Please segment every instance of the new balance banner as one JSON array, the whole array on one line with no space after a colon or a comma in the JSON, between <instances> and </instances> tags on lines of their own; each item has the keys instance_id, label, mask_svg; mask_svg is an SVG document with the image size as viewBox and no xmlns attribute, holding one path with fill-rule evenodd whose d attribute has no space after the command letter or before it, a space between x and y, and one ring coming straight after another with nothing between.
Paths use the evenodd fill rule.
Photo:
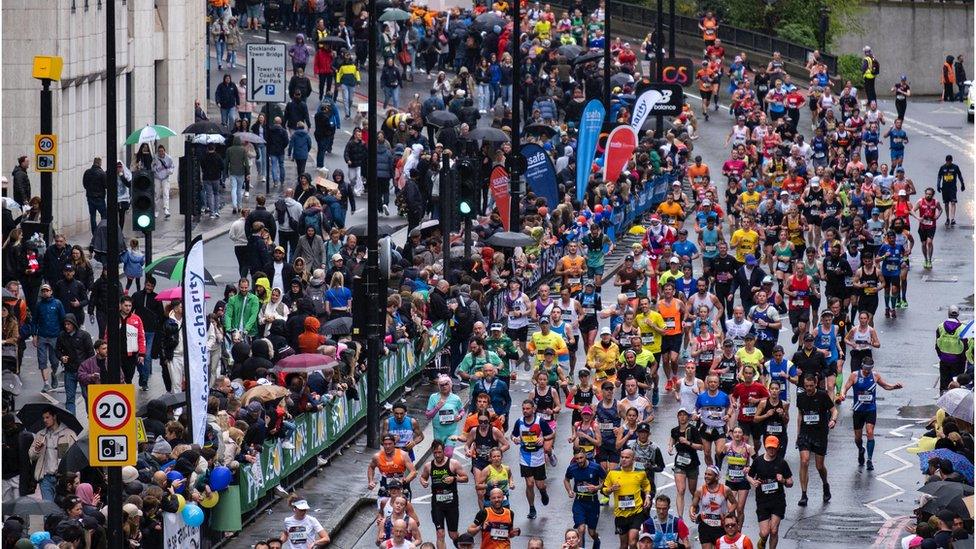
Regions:
<instances>
[{"instance_id":1,"label":"new balance banner","mask_svg":"<svg viewBox=\"0 0 976 549\"><path fill-rule=\"evenodd\" d=\"M613 129L608 137L603 169L604 169L603 180L610 182L615 182L626 165L636 147L637 139L635 130L631 126L622 125Z\"/></svg>"},{"instance_id":2,"label":"new balance banner","mask_svg":"<svg viewBox=\"0 0 976 549\"><path fill-rule=\"evenodd\" d=\"M496 204L503 224L504 230L508 231L510 227L510 218L511 212L510 199L511 201L509 184L510 178L508 172L503 166L496 166L490 174L489 183L492 196Z\"/></svg>"},{"instance_id":3,"label":"new balance banner","mask_svg":"<svg viewBox=\"0 0 976 549\"><path fill-rule=\"evenodd\" d=\"M186 255L182 284L184 300L184 355L188 372L187 381L187 403L189 407L191 420L193 443L203 446L207 419L207 405L209 394L209 351L206 344L208 327L204 287L204 255L202 238L197 235Z\"/></svg>"},{"instance_id":4,"label":"new balance banner","mask_svg":"<svg viewBox=\"0 0 976 549\"><path fill-rule=\"evenodd\" d=\"M538 196L545 198L550 211L560 202L554 165L548 155L540 145L533 143L522 145L521 152L526 159L527 165L525 175L528 187Z\"/></svg>"},{"instance_id":5,"label":"new balance banner","mask_svg":"<svg viewBox=\"0 0 976 549\"><path fill-rule=\"evenodd\" d=\"M593 99L588 102L583 111L579 125L579 131L577 149L577 170L576 175L577 199L582 202L586 194L587 186L599 136L606 112L602 103L598 99Z\"/></svg>"},{"instance_id":6,"label":"new balance banner","mask_svg":"<svg viewBox=\"0 0 976 549\"><path fill-rule=\"evenodd\" d=\"M683 103L683 91L680 85L668 84L652 83L638 98L634 106L632 118L630 125L638 134L650 114L658 114L670 116L675 116L680 113Z\"/></svg>"}]
</instances>

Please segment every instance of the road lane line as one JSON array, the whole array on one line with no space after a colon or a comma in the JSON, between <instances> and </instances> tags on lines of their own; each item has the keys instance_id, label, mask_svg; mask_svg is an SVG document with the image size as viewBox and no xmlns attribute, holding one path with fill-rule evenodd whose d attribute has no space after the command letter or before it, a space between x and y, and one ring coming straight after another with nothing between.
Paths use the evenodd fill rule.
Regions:
<instances>
[{"instance_id":1,"label":"road lane line","mask_svg":"<svg viewBox=\"0 0 976 549\"><path fill-rule=\"evenodd\" d=\"M886 477L900 472L913 466L913 464L898 456L897 453L915 444L915 440L884 452L883 453L901 464L897 467L889 470L875 477L875 480L882 482L892 489L891 493L864 504L864 506L870 509L882 517L885 521L890 521L893 517L878 507L878 504L905 493L907 491L899 485L887 479ZM907 423L891 431L890 434L897 436L902 436L898 431L915 426L927 420L917 420L911 423Z\"/></svg>"}]
</instances>

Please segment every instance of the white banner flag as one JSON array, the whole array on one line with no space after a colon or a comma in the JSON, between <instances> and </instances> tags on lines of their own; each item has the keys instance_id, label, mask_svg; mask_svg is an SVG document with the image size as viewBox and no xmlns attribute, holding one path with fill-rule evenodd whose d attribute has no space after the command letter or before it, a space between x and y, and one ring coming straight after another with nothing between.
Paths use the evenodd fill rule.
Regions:
<instances>
[{"instance_id":1,"label":"white banner flag","mask_svg":"<svg viewBox=\"0 0 976 549\"><path fill-rule=\"evenodd\" d=\"M207 404L209 393L209 351L206 344L208 324L205 300L204 281L204 259L203 240L198 236L192 244L185 259L183 280L185 348L185 358L188 369L187 386L187 403L189 407L192 429L193 443L203 446L207 417Z\"/></svg>"},{"instance_id":2,"label":"white banner flag","mask_svg":"<svg viewBox=\"0 0 976 549\"><path fill-rule=\"evenodd\" d=\"M163 512L163 519L164 549L195 549L199 548L201 544L199 527L191 527L186 524L180 513L175 513Z\"/></svg>"},{"instance_id":3,"label":"white banner flag","mask_svg":"<svg viewBox=\"0 0 976 549\"><path fill-rule=\"evenodd\" d=\"M638 136L641 134L641 129L648 116L650 115L654 106L658 103L670 101L671 95L671 90L662 90L650 89L640 95L636 101L634 107L630 125Z\"/></svg>"}]
</instances>

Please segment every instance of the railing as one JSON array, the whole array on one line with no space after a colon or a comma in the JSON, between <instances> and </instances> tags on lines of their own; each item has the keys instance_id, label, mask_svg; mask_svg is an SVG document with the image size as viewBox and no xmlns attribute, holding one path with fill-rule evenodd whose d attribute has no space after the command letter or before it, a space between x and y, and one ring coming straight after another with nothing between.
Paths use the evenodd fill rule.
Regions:
<instances>
[{"instance_id":1,"label":"railing","mask_svg":"<svg viewBox=\"0 0 976 549\"><path fill-rule=\"evenodd\" d=\"M803 66L814 49L765 34L720 23L718 37L727 45L771 56L776 51L780 52L783 59ZM613 21L619 21L649 29L656 28L657 10L644 6L620 2L610 2L609 14ZM698 26L699 20L696 18L675 14L675 32L700 38L701 32ZM837 60L835 56L821 52L821 57L827 65L831 74L836 74ZM663 24L666 30L670 21L670 14L665 13ZM567 8L570 4L564 0L558 0L553 3Z\"/></svg>"}]
</instances>

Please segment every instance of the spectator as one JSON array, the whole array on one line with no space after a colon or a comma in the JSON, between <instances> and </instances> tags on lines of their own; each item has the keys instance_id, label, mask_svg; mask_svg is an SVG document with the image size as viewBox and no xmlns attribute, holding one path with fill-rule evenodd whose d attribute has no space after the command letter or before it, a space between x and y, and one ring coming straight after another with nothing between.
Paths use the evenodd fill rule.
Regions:
<instances>
[{"instance_id":1,"label":"spectator","mask_svg":"<svg viewBox=\"0 0 976 549\"><path fill-rule=\"evenodd\" d=\"M144 362L138 369L140 389L144 391L148 391L148 385L152 372L152 361L156 356L155 337L160 328L165 315L162 302L156 299L158 294L155 292L156 280L154 276L146 274L143 290L136 291L132 296L134 313L142 319L146 342L147 353ZM164 382L169 380L168 375L164 375ZM171 386L166 383L167 391Z\"/></svg>"},{"instance_id":2,"label":"spectator","mask_svg":"<svg viewBox=\"0 0 976 549\"><path fill-rule=\"evenodd\" d=\"M63 323L66 313L64 306L60 301L53 297L51 285L44 282L40 289L40 299L34 308L32 317L35 328L33 343L37 350L38 364L43 382L42 392L46 392L58 386L56 375L59 361L56 350L56 342L61 333Z\"/></svg>"},{"instance_id":3,"label":"spectator","mask_svg":"<svg viewBox=\"0 0 976 549\"><path fill-rule=\"evenodd\" d=\"M217 87L214 96L214 100L220 109L221 119L221 124L229 130L232 126L237 117L236 109L239 104L239 92L236 85L232 81L230 74L225 74L221 82Z\"/></svg>"},{"instance_id":4,"label":"spectator","mask_svg":"<svg viewBox=\"0 0 976 549\"><path fill-rule=\"evenodd\" d=\"M283 183L285 178L284 157L286 149L289 144L289 138L287 130L282 125L282 119L276 116L268 131L267 144L267 154L269 155L271 176L273 181L273 186L280 187Z\"/></svg>"},{"instance_id":5,"label":"spectator","mask_svg":"<svg viewBox=\"0 0 976 549\"><path fill-rule=\"evenodd\" d=\"M233 341L241 341L258 336L258 316L260 305L258 298L250 292L250 283L247 279L242 277L238 284L238 292L228 300L224 320L224 327L227 333L231 335Z\"/></svg>"},{"instance_id":6,"label":"spectator","mask_svg":"<svg viewBox=\"0 0 976 549\"><path fill-rule=\"evenodd\" d=\"M207 146L207 150L200 162L204 197L204 213L208 213L211 219L216 219L219 215L219 211L221 207L220 194L220 184L222 180L224 166L224 162L213 144ZM237 214L238 208L235 203L233 213Z\"/></svg>"},{"instance_id":7,"label":"spectator","mask_svg":"<svg viewBox=\"0 0 976 549\"><path fill-rule=\"evenodd\" d=\"M288 91L290 97L298 97L301 102L306 103L312 92L312 87L310 79L305 74L305 69L300 67L296 69L292 77L289 82Z\"/></svg>"},{"instance_id":8,"label":"spectator","mask_svg":"<svg viewBox=\"0 0 976 549\"><path fill-rule=\"evenodd\" d=\"M84 319L84 312L85 308L88 304L88 291L83 283L75 279L75 271L73 265L68 264L64 266L63 274L63 278L54 283L52 290L54 298L60 301L66 312L74 315L75 319Z\"/></svg>"},{"instance_id":9,"label":"spectator","mask_svg":"<svg viewBox=\"0 0 976 549\"><path fill-rule=\"evenodd\" d=\"M75 403L79 380L78 373L81 364L90 357L94 355L94 350L91 337L85 330L81 328L74 314L67 313L63 322L63 330L56 343L56 351L64 371L64 381L66 410L73 415L77 415Z\"/></svg>"},{"instance_id":10,"label":"spectator","mask_svg":"<svg viewBox=\"0 0 976 549\"><path fill-rule=\"evenodd\" d=\"M17 160L17 164L12 172L13 185L13 198L15 202L22 205L27 204L33 195L30 180L27 171L30 165L30 158L27 156L20 156Z\"/></svg>"},{"instance_id":11,"label":"spectator","mask_svg":"<svg viewBox=\"0 0 976 549\"><path fill-rule=\"evenodd\" d=\"M70 263L70 247L67 246L66 238L62 233L54 236L54 242L53 246L48 247L44 254L44 278L50 284L57 282L61 277L64 271L64 267Z\"/></svg>"},{"instance_id":12,"label":"spectator","mask_svg":"<svg viewBox=\"0 0 976 549\"><path fill-rule=\"evenodd\" d=\"M124 251L122 257L123 271L126 277L126 284L125 291L129 292L134 281L137 291L141 288L141 280L146 259L144 254L139 249L139 241L134 238L129 240L129 245L128 249Z\"/></svg>"},{"instance_id":13,"label":"spectator","mask_svg":"<svg viewBox=\"0 0 976 549\"><path fill-rule=\"evenodd\" d=\"M133 312L133 303L130 296L122 296L119 304L121 329L124 334L125 342L125 348L122 354L121 368L125 383L132 383L136 368L144 364L147 351L144 327L141 318Z\"/></svg>"},{"instance_id":14,"label":"spectator","mask_svg":"<svg viewBox=\"0 0 976 549\"><path fill-rule=\"evenodd\" d=\"M56 493L57 473L59 462L77 439L77 434L66 426L61 424L54 406L42 413L44 428L37 432L28 451L29 458L34 464L34 478L39 483L42 499L54 502Z\"/></svg>"},{"instance_id":15,"label":"spectator","mask_svg":"<svg viewBox=\"0 0 976 549\"><path fill-rule=\"evenodd\" d=\"M246 181L249 176L249 162L246 151L239 136L234 136L233 143L225 152L224 167L231 183L231 200L234 212L243 208L245 196L245 185ZM212 216L219 217L219 207L218 207Z\"/></svg>"},{"instance_id":16,"label":"spectator","mask_svg":"<svg viewBox=\"0 0 976 549\"><path fill-rule=\"evenodd\" d=\"M303 123L307 127L311 126L309 115L308 106L301 98L300 94L297 92L291 96L291 99L285 107L284 116L285 123L288 130L293 131L297 129L299 123Z\"/></svg>"},{"instance_id":17,"label":"spectator","mask_svg":"<svg viewBox=\"0 0 976 549\"><path fill-rule=\"evenodd\" d=\"M314 119L315 124L314 135L316 142L316 167L321 169L325 167L325 156L332 154L335 133L340 125L340 119L334 105L331 101L324 101L320 100L319 108L316 112Z\"/></svg>"},{"instance_id":18,"label":"spectator","mask_svg":"<svg viewBox=\"0 0 976 549\"><path fill-rule=\"evenodd\" d=\"M295 161L296 169L297 173L304 173L306 164L312 148L312 140L306 129L307 125L307 110L306 108L305 121L297 122L288 144L287 152L289 157Z\"/></svg>"},{"instance_id":19,"label":"spectator","mask_svg":"<svg viewBox=\"0 0 976 549\"><path fill-rule=\"evenodd\" d=\"M161 330L160 353L162 366L168 370L171 386L168 390L179 392L185 390L184 359L182 340L183 304L181 300L177 299L170 302L165 309L165 318Z\"/></svg>"},{"instance_id":20,"label":"spectator","mask_svg":"<svg viewBox=\"0 0 976 549\"><path fill-rule=\"evenodd\" d=\"M343 55L340 65L336 73L336 84L342 86L343 96L343 101L345 109L345 119L351 118L353 96L355 95L355 89L361 79L359 69L348 51L343 53Z\"/></svg>"},{"instance_id":21,"label":"spectator","mask_svg":"<svg viewBox=\"0 0 976 549\"><path fill-rule=\"evenodd\" d=\"M285 258L294 257L300 232L300 222L303 211L302 205L293 198L294 190L287 187L283 192L283 196L275 202L274 220L278 228L278 240L284 251Z\"/></svg>"},{"instance_id":22,"label":"spectator","mask_svg":"<svg viewBox=\"0 0 976 549\"><path fill-rule=\"evenodd\" d=\"M99 157L94 157L92 166L83 173L83 186L85 191L90 220L90 227L93 235L97 226L96 213L100 216L102 220L107 216L105 171L102 167L102 159ZM168 201L167 203L167 213L168 211Z\"/></svg>"}]
</instances>

